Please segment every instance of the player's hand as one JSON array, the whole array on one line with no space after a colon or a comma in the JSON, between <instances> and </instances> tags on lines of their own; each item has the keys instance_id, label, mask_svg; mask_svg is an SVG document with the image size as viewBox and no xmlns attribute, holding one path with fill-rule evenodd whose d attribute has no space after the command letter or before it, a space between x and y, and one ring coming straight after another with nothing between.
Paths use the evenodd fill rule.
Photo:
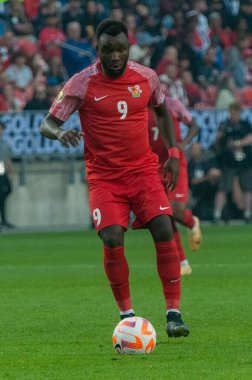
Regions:
<instances>
[{"instance_id":1,"label":"player's hand","mask_svg":"<svg viewBox=\"0 0 252 380\"><path fill-rule=\"evenodd\" d=\"M57 132L57 135L56 135L58 139L64 146L68 148L72 146L72 147L76 147L78 146L80 142L82 137L83 137L83 133L79 131L74 130L70 130L66 131L61 129Z\"/></svg>"},{"instance_id":2,"label":"player's hand","mask_svg":"<svg viewBox=\"0 0 252 380\"><path fill-rule=\"evenodd\" d=\"M233 140L235 141L231 141L229 144L230 148L236 149L240 149L241 148L241 144L240 140Z\"/></svg>"},{"instance_id":3,"label":"player's hand","mask_svg":"<svg viewBox=\"0 0 252 380\"><path fill-rule=\"evenodd\" d=\"M165 183L167 183L167 187L169 191L173 191L175 188L177 184L179 172L179 159L171 157L165 162L164 167L164 171L165 175L164 180L165 178Z\"/></svg>"}]
</instances>

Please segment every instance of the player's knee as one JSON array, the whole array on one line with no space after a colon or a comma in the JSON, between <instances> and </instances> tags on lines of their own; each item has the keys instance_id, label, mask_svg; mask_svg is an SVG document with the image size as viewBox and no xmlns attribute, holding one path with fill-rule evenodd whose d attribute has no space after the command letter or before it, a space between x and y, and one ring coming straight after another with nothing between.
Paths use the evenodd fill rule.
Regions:
<instances>
[{"instance_id":1,"label":"player's knee","mask_svg":"<svg viewBox=\"0 0 252 380\"><path fill-rule=\"evenodd\" d=\"M185 203L179 202L172 202L173 217L175 221L176 221L181 223L184 219L186 207Z\"/></svg>"},{"instance_id":2,"label":"player's knee","mask_svg":"<svg viewBox=\"0 0 252 380\"><path fill-rule=\"evenodd\" d=\"M108 233L105 233L102 237L102 238L104 245L110 248L115 248L123 245L123 242L119 235L112 235Z\"/></svg>"},{"instance_id":3,"label":"player's knee","mask_svg":"<svg viewBox=\"0 0 252 380\"><path fill-rule=\"evenodd\" d=\"M211 168L208 172L208 179L211 184L215 184L219 181L221 173L221 171L220 170L215 168Z\"/></svg>"},{"instance_id":4,"label":"player's knee","mask_svg":"<svg viewBox=\"0 0 252 380\"><path fill-rule=\"evenodd\" d=\"M161 242L169 240L171 240L173 236L173 233L171 228L160 228L160 229L156 235L155 237L155 241L157 242Z\"/></svg>"},{"instance_id":5,"label":"player's knee","mask_svg":"<svg viewBox=\"0 0 252 380\"><path fill-rule=\"evenodd\" d=\"M123 229L121 228L114 227L110 227L103 229L100 233L101 238L103 241L104 245L110 248L115 248L123 245Z\"/></svg>"},{"instance_id":6,"label":"player's knee","mask_svg":"<svg viewBox=\"0 0 252 380\"><path fill-rule=\"evenodd\" d=\"M176 209L173 213L173 215L174 219L178 222L183 222L185 214L185 210L181 209Z\"/></svg>"},{"instance_id":7,"label":"player's knee","mask_svg":"<svg viewBox=\"0 0 252 380\"><path fill-rule=\"evenodd\" d=\"M173 235L172 227L170 218L167 216L162 216L156 219L158 223L157 223L150 229L154 240L156 242L161 242L165 241L170 240L172 239Z\"/></svg>"}]
</instances>

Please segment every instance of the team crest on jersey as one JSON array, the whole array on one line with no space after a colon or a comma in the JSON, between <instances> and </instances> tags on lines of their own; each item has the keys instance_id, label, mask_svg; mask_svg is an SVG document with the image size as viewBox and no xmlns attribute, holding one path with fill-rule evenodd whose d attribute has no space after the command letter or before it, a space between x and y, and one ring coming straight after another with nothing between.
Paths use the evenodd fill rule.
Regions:
<instances>
[{"instance_id":1,"label":"team crest on jersey","mask_svg":"<svg viewBox=\"0 0 252 380\"><path fill-rule=\"evenodd\" d=\"M136 85L132 87L128 87L128 89L131 93L132 95L132 97L137 98L135 97L140 97L140 95L142 92L142 90L141 90L139 85Z\"/></svg>"},{"instance_id":2,"label":"team crest on jersey","mask_svg":"<svg viewBox=\"0 0 252 380\"><path fill-rule=\"evenodd\" d=\"M58 103L59 103L63 100L64 96L64 92L62 89L57 96L55 100L57 104Z\"/></svg>"}]
</instances>

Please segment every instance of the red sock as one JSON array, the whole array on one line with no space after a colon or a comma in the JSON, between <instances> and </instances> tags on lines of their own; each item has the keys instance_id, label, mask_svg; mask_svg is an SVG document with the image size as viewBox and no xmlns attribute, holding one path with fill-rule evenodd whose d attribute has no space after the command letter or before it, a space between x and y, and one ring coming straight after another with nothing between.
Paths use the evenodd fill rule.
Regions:
<instances>
[{"instance_id":1,"label":"red sock","mask_svg":"<svg viewBox=\"0 0 252 380\"><path fill-rule=\"evenodd\" d=\"M181 262L187 259L186 258L185 252L182 245L179 231L178 230L175 222L173 221L172 223L174 239L175 239L177 247L177 249L179 256L180 262Z\"/></svg>"},{"instance_id":2,"label":"red sock","mask_svg":"<svg viewBox=\"0 0 252 380\"><path fill-rule=\"evenodd\" d=\"M162 283L166 304L167 309L175 309L179 310L180 306L180 266L179 257L177 252L176 243L174 239L170 240L172 241L168 241L155 243L156 248L157 260L157 267L158 273Z\"/></svg>"},{"instance_id":3,"label":"red sock","mask_svg":"<svg viewBox=\"0 0 252 380\"><path fill-rule=\"evenodd\" d=\"M193 215L191 211L192 210L186 209L185 212L184 218L182 222L180 223L183 225L189 228L190 229L192 229L194 227L195 223L194 218L193 220Z\"/></svg>"},{"instance_id":4,"label":"red sock","mask_svg":"<svg viewBox=\"0 0 252 380\"><path fill-rule=\"evenodd\" d=\"M104 265L106 274L108 279L116 301L120 311L124 311L132 309L129 286L129 270L127 262L124 253L124 247L122 246L114 248L109 248L104 245Z\"/></svg>"}]
</instances>

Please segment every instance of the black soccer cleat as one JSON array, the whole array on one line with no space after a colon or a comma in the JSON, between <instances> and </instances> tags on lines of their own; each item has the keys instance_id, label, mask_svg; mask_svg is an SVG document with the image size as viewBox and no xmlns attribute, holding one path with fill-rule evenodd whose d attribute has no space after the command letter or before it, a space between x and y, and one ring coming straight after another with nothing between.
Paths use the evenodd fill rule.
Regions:
<instances>
[{"instance_id":1,"label":"black soccer cleat","mask_svg":"<svg viewBox=\"0 0 252 380\"><path fill-rule=\"evenodd\" d=\"M130 314L126 314L120 315L120 319L122 320L126 318L134 317L136 315L133 313L128 313Z\"/></svg>"},{"instance_id":2,"label":"black soccer cleat","mask_svg":"<svg viewBox=\"0 0 252 380\"><path fill-rule=\"evenodd\" d=\"M188 336L190 331L188 327L188 326L185 325L181 318L181 314L177 312L169 312L166 317L167 318L167 322L166 331L168 335L168 337L179 337L184 336L184 337Z\"/></svg>"}]
</instances>

